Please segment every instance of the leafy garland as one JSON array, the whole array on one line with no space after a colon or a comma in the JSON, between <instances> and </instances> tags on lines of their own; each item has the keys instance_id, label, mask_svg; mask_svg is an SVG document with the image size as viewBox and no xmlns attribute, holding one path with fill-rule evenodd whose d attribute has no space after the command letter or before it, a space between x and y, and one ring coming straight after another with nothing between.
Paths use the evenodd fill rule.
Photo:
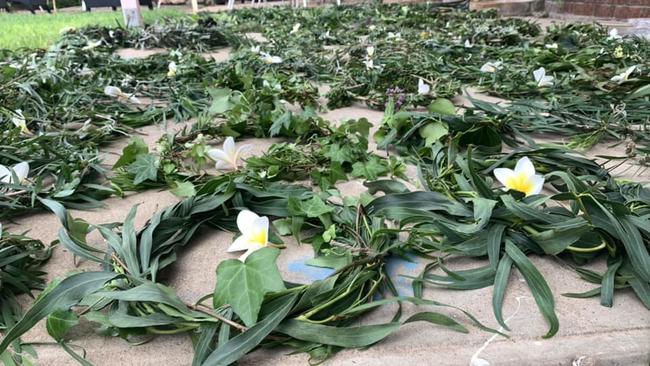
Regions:
<instances>
[{"instance_id":1,"label":"leafy garland","mask_svg":"<svg viewBox=\"0 0 650 366\"><path fill-rule=\"evenodd\" d=\"M562 255L579 265L603 253L609 260L604 275L576 267L582 278L602 286L574 297L600 296L602 305L611 306L615 289L631 287L643 303L650 308L649 235L645 224L650 216L650 193L642 184L617 181L595 163L563 148L538 146L527 137L528 132L580 133L571 146L588 148L607 136L642 144L628 154L646 153L647 76L616 82L610 75L632 64L641 76L647 69L647 40L610 38L602 28L591 26L558 27L541 36L539 28L524 21L501 19L490 13L445 12L422 5L410 7L320 8L297 12L284 9L258 9L167 24L165 28L151 27L140 33L98 28L69 32L58 45L17 67L14 55L2 74L14 88L0 89L6 108L0 121L11 127L3 136L12 150L1 162L33 159L37 173L28 189L10 184L2 193L10 214L41 204L57 214L63 225L59 241L76 255L103 264L103 271L74 274L46 289L22 319L7 331L0 345L0 352L47 315L49 334L82 365L88 363L67 344L66 333L81 316L100 325L109 334L126 338L140 335L191 332L196 338L194 365L230 364L258 346L286 345L310 354L313 361L321 361L343 348L365 347L378 342L400 326L400 311L390 323L353 328L353 321L369 311L391 302L447 306L421 297L425 284L465 290L494 285L493 304L496 319L506 328L500 311L512 265L520 269L550 327L545 337L553 336L559 328L551 290L527 256L531 254ZM188 305L157 280L159 272L175 261L175 253L188 243L202 224L234 231L235 214L246 208L275 219L272 241L281 246L280 236L291 234L314 247L319 264L336 269L332 277L306 285L283 283L275 264L279 251L272 247L257 251L244 262L228 259L219 265L214 294ZM110 193L168 185L187 199L156 214L141 231L134 230L134 209L122 225L93 225L71 217L62 205L88 207ZM97 156L97 146L129 128L168 118L199 117L192 130L164 137L155 153L136 140L126 148L109 187L83 182L100 168L79 165ZM249 159L244 170L212 178L201 174L209 142L225 136L280 136L298 140L276 145L262 157ZM367 153L368 124L360 119L334 128L317 116L316 82L330 82L329 106L342 106L358 99L385 111L384 121L375 138L381 148L397 150L402 156L386 159ZM116 46L145 45L158 34L171 34L168 45L174 47L191 39L193 50L242 45L228 62L215 64L186 51L129 62L105 56ZM555 194L523 197L493 189L490 175L496 167L511 166L519 156L528 156L546 177ZM413 254L432 260L421 275L413 279L415 297L399 297L383 268L388 257ZM478 101L461 116L448 100L466 83L515 100L506 107ZM369 193L386 192L384 197L345 198L342 204L332 204L333 185L349 175L368 179ZM252 42L224 34L260 27L271 40L264 50L284 60L280 63L266 63ZM404 167L401 158L418 164L422 192L411 192L396 180L375 180L381 176L401 177ZM444 266L450 256L487 257L490 264L473 270L453 271ZM405 321L427 321L467 332L461 324L440 313L424 311ZM168 100L169 104L139 110L129 103L132 93ZM550 89L535 85L530 72L542 63L556 78ZM50 166L38 162L38 153L48 158L47 145L61 152L70 140L71 152ZM90 230L98 230L110 245L105 251L92 248L84 239ZM127 97L119 103L100 93L105 85L121 85ZM66 91L88 82L81 95L102 99L105 104L70 97ZM64 73L85 70L91 64L94 77L71 79ZM285 182L307 179L322 189L321 193ZM478 68L499 58L505 66L487 74ZM31 136L15 121L18 105L24 106L25 125ZM53 189L43 183L47 171L57 175ZM88 105L83 113L69 114L69 106ZM69 132L69 125L89 119L82 129ZM293 112L285 101L304 105L303 111ZM415 88L418 77L430 89L426 93ZM500 153L503 142L515 148L513 154ZM230 289L246 287L244 300ZM428 106L428 113L408 111L416 106ZM336 46L334 57L322 45ZM304 228L316 234L303 239ZM480 329L490 330L466 314ZM447 276L430 272L441 267ZM171 61L181 66L172 73ZM369 37L359 44L359 34ZM212 296L212 306L202 304ZM241 284L242 276L254 279Z\"/></svg>"}]
</instances>

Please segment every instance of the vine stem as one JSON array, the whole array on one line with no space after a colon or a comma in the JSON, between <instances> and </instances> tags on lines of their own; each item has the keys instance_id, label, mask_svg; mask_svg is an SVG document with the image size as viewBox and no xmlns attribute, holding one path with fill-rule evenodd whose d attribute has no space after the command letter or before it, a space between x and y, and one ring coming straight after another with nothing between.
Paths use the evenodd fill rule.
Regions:
<instances>
[{"instance_id":1,"label":"vine stem","mask_svg":"<svg viewBox=\"0 0 650 366\"><path fill-rule=\"evenodd\" d=\"M240 324L224 317L215 312L211 309L206 306L202 305L184 304L189 308L193 310L198 311L205 314L213 317L239 330L243 332L247 331L248 329L247 327Z\"/></svg>"}]
</instances>

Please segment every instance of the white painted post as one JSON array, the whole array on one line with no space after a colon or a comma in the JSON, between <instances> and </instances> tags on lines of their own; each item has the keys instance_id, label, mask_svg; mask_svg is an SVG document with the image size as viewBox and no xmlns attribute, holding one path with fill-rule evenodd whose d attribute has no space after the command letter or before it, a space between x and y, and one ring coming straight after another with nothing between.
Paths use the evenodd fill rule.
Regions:
<instances>
[{"instance_id":1,"label":"white painted post","mask_svg":"<svg viewBox=\"0 0 650 366\"><path fill-rule=\"evenodd\" d=\"M198 12L198 0L191 0L191 2L193 14L197 14Z\"/></svg>"},{"instance_id":2,"label":"white painted post","mask_svg":"<svg viewBox=\"0 0 650 366\"><path fill-rule=\"evenodd\" d=\"M125 22L127 27L143 27L144 25L143 19L139 2L139 0L121 0L121 5L123 12Z\"/></svg>"}]
</instances>

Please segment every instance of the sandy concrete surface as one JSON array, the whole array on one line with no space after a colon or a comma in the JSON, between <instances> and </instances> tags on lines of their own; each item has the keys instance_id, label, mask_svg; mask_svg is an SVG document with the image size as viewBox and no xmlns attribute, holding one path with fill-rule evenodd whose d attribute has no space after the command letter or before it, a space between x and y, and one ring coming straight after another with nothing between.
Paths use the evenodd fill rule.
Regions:
<instances>
[{"instance_id":1,"label":"sandy concrete surface","mask_svg":"<svg viewBox=\"0 0 650 366\"><path fill-rule=\"evenodd\" d=\"M650 361L650 313L630 291L617 291L613 308L600 307L598 298L574 299L563 297L561 293L585 291L595 287L579 279L577 275L566 263L551 257L532 257L533 262L546 278L555 296L557 313L560 320L560 330L553 339L542 339L548 327L540 314L523 278L515 269L512 273L504 306L504 314L511 329L510 338L497 337L488 342L493 335L476 329L460 312L446 308L432 309L452 316L470 329L470 334L457 333L444 328L418 323L407 325L380 344L369 349L342 351L325 365L411 365L468 365L478 358L486 359L490 365L562 365L573 366L602 365L648 365ZM190 365L193 353L191 341L188 335L159 336L144 344L135 346L117 338L107 338L95 334L89 325L85 324L74 331L72 342L85 349L89 360L97 365ZM178 260L164 277L184 301L193 302L214 290L216 265L222 260L239 256L225 252L234 235L205 228L200 231L195 240L180 253ZM134 204L140 204L135 224L141 227L156 210L178 202L178 198L166 191L151 191L105 200L106 208L90 211L72 211L72 215L94 223L121 222ZM465 309L489 326L497 328L491 305L491 287L473 291L427 290L425 297ZM327 270L307 266L303 263L314 255L312 249L306 245L300 246L287 237L288 248L281 255L279 264L285 280L305 283L329 275ZM19 218L6 225L13 231L29 230L29 235L48 243L56 239L60 225L53 214L44 212ZM308 365L308 358L305 354L289 355L290 350L258 350L243 359L240 365ZM72 254L58 246L45 268L49 279L60 278L70 271L82 269L97 269L96 265L89 263L75 264ZM415 275L422 267L423 263L397 260L388 263L388 270L401 294L411 294L410 282L400 275ZM383 113L356 105L327 112L322 116L334 122L365 117L377 128ZM74 365L74 361L57 346L37 346L37 365ZM152 125L137 130L150 147L164 132L181 129L183 124L170 124L167 128ZM104 162L110 167L128 141L121 140L104 148ZM22 338L26 341L51 342L42 322ZM396 308L388 306L372 314L363 323L386 321L391 318ZM359 180L338 184L343 194L356 195L366 190ZM252 139L254 155L263 154L276 139ZM472 268L485 264L478 260L463 259L448 261L451 268ZM605 152L612 155L612 149L603 143L588 153L592 156ZM98 247L106 246L97 234L90 239ZM643 171L641 176L633 176L635 180L648 180L649 174ZM595 262L592 267L602 271L605 263ZM414 312L415 307L407 305L404 313ZM122 55L134 56L134 51L122 51ZM555 138L545 136L544 141L559 141ZM456 102L461 105L466 102L461 99ZM217 60L223 60L223 52ZM414 177L414 168L409 173Z\"/></svg>"}]
</instances>

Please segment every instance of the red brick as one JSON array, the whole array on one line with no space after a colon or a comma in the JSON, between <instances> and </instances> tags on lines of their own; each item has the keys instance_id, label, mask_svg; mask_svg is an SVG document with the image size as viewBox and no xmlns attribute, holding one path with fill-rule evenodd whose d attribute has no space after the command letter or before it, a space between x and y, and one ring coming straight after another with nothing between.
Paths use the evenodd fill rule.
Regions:
<instances>
[{"instance_id":1,"label":"red brick","mask_svg":"<svg viewBox=\"0 0 650 366\"><path fill-rule=\"evenodd\" d=\"M598 4L594 6L594 11L593 15L597 17L612 17L614 13L614 8L616 8L612 5L606 5Z\"/></svg>"},{"instance_id":2,"label":"red brick","mask_svg":"<svg viewBox=\"0 0 650 366\"><path fill-rule=\"evenodd\" d=\"M589 16L593 15L594 9L594 4L586 3L578 3L574 5L574 8L573 13L579 15L585 15Z\"/></svg>"}]
</instances>

